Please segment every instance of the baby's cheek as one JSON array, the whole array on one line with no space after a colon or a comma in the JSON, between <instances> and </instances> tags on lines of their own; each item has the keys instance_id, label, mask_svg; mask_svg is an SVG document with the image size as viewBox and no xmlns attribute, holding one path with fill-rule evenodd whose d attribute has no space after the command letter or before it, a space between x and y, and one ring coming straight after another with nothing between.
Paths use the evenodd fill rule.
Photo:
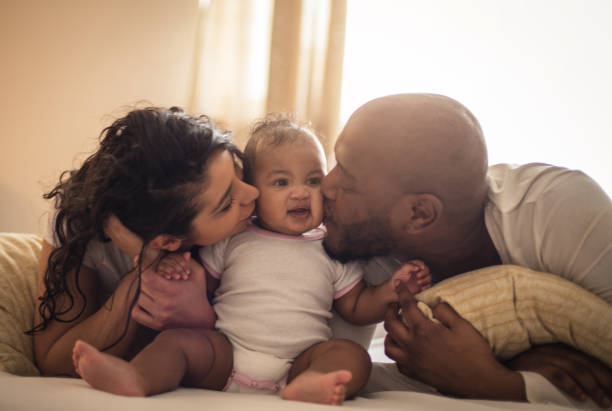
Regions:
<instances>
[{"instance_id":1,"label":"baby's cheek","mask_svg":"<svg viewBox=\"0 0 612 411\"><path fill-rule=\"evenodd\" d=\"M315 227L321 224L323 219L323 208L322 206L315 209L316 208L311 207L311 212L313 220L313 224Z\"/></svg>"}]
</instances>

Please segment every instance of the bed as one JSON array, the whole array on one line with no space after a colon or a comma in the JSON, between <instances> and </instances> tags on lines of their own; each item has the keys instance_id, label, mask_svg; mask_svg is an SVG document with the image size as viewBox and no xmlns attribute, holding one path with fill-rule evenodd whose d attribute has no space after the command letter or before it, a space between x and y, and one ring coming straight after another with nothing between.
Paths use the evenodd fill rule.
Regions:
<instances>
[{"instance_id":1,"label":"bed","mask_svg":"<svg viewBox=\"0 0 612 411\"><path fill-rule=\"evenodd\" d=\"M0 411L25 410L156 410L179 409L183 411L196 410L304 410L325 409L323 405L285 401L276 396L226 393L207 390L182 388L173 392L146 398L131 398L112 395L92 389L82 380L75 378L53 378L40 376L33 361L31 338L22 332L32 325L34 303L36 296L36 283L37 261L41 246L41 238L32 234L0 233ZM560 393L541 377L535 374L525 374L531 381L530 403L503 402L450 398L437 394L430 388L416 382L410 382L412 389L406 390L406 381L399 381L404 377L397 373L394 364L387 361L375 364L372 378L365 391L355 398L345 402L344 409L409 410L504 410L565 410L573 408L598 409L593 403L577 404ZM379 332L370 345L370 352L374 361L385 360L382 350L382 338Z\"/></svg>"}]
</instances>

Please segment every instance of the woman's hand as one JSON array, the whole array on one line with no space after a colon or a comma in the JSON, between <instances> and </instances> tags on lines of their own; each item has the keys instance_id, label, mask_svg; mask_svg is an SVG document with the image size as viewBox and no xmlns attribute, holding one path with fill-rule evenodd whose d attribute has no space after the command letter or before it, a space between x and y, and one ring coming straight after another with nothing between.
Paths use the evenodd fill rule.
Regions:
<instances>
[{"instance_id":1,"label":"woman's hand","mask_svg":"<svg viewBox=\"0 0 612 411\"><path fill-rule=\"evenodd\" d=\"M184 281L173 281L165 278L157 272L160 251L147 246L144 250L140 265L143 271L141 275L141 290L136 303L132 310L132 318L142 325L157 330L172 328L189 327L213 328L216 317L206 295L207 287L205 271L202 266L192 259L188 259L188 267L183 261L177 260L181 273L190 273ZM105 222L104 231L116 246L131 257L137 257L140 253L143 243L142 239L126 227L116 216L111 214Z\"/></svg>"},{"instance_id":2,"label":"woman's hand","mask_svg":"<svg viewBox=\"0 0 612 411\"><path fill-rule=\"evenodd\" d=\"M190 275L183 281L168 280L154 271L153 267L146 269L141 276L141 290L137 301L132 311L132 319L145 326L157 330L162 330L170 328L213 328L216 318L215 314L206 296L206 275L203 267L194 260L190 258Z\"/></svg>"}]
</instances>

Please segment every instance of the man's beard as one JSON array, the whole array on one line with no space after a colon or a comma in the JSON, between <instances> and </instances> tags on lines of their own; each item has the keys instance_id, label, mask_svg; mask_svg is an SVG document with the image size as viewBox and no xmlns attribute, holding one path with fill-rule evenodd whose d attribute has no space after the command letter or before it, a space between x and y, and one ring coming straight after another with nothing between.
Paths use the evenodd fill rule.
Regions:
<instances>
[{"instance_id":1,"label":"man's beard","mask_svg":"<svg viewBox=\"0 0 612 411\"><path fill-rule=\"evenodd\" d=\"M396 249L396 243L393 238L392 232L389 224L387 220L374 218L361 222L342 226L332 222L340 228L340 240L336 250L332 249L325 238L323 242L323 246L326 252L330 257L343 263L353 260L365 260L377 256L386 256Z\"/></svg>"}]
</instances>

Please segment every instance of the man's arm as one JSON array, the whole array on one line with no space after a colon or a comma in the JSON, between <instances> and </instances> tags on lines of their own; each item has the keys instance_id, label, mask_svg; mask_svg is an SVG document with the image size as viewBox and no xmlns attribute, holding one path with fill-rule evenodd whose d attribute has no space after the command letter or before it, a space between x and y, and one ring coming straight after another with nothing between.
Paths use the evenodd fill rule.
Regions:
<instances>
[{"instance_id":1,"label":"man's arm","mask_svg":"<svg viewBox=\"0 0 612 411\"><path fill-rule=\"evenodd\" d=\"M475 328L452 309L448 304L442 303L432 309L434 315L442 324L437 324L426 319L416 306L416 302L409 292L400 286L398 290L402 313L390 309L385 320L385 327L389 333L385 342L387 355L397 362L399 370L406 375L428 383L444 393L465 397L517 400L526 400L524 381L516 371L534 371L544 376L558 388L580 401L589 396L600 406L607 408L612 384L612 372L600 362L568 347L554 345L534 348L516 357L506 364L513 370L506 368L495 359L488 344Z\"/></svg>"},{"instance_id":2,"label":"man's arm","mask_svg":"<svg viewBox=\"0 0 612 411\"><path fill-rule=\"evenodd\" d=\"M601 407L606 408L611 405L610 398L612 394L612 372L606 365L596 359L563 344L548 344L535 347L505 362L506 367L518 371L532 371L542 375L558 388L578 401L584 401L589 397Z\"/></svg>"}]
</instances>

